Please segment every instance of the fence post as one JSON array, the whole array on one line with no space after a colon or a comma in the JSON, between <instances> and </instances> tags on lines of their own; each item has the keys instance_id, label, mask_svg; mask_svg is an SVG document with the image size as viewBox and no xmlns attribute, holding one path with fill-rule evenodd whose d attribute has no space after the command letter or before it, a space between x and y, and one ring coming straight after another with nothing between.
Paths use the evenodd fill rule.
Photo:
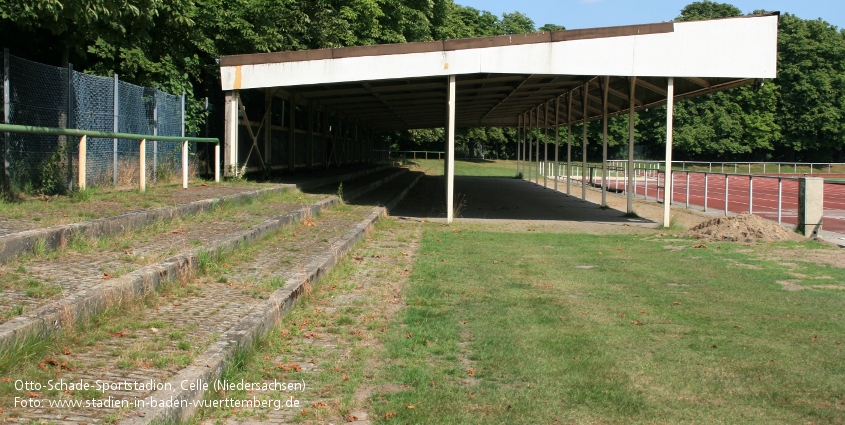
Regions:
<instances>
[{"instance_id":1,"label":"fence post","mask_svg":"<svg viewBox=\"0 0 845 425\"><path fill-rule=\"evenodd\" d=\"M182 145L182 169L183 185L183 189L188 189L188 142L183 140ZM185 138L185 92L183 91L181 98L181 136Z\"/></svg>"},{"instance_id":2,"label":"fence post","mask_svg":"<svg viewBox=\"0 0 845 425\"><path fill-rule=\"evenodd\" d=\"M9 50L4 47L3 56L4 61L3 64L4 68L3 75L3 97L4 113L3 122L6 124L10 124L10 75ZM6 132L4 136L3 159L4 163L3 178L3 186L4 190L7 194L11 185L9 151L10 137L10 133Z\"/></svg>"},{"instance_id":3,"label":"fence post","mask_svg":"<svg viewBox=\"0 0 845 425\"><path fill-rule=\"evenodd\" d=\"M87 146L87 136L83 135L80 139L79 143L78 152L79 157L78 162L78 187L80 191L85 190L86 186Z\"/></svg>"},{"instance_id":4,"label":"fence post","mask_svg":"<svg viewBox=\"0 0 845 425\"><path fill-rule=\"evenodd\" d=\"M658 168L656 179L656 197L654 201L659 202L660 196L660 175L659 170ZM664 194L664 199L665 197L665 192ZM664 184L665 186L665 182L664 180ZM665 198L664 201L665 203Z\"/></svg>"},{"instance_id":5,"label":"fence post","mask_svg":"<svg viewBox=\"0 0 845 425\"><path fill-rule=\"evenodd\" d=\"M704 206L704 212L708 211L707 210L708 202L708 181L709 173L705 173L704 190L704 203L703 208Z\"/></svg>"},{"instance_id":6,"label":"fence post","mask_svg":"<svg viewBox=\"0 0 845 425\"><path fill-rule=\"evenodd\" d=\"M143 193L146 188L146 156L145 158L146 150L146 139L142 139L139 144L139 191Z\"/></svg>"},{"instance_id":7,"label":"fence post","mask_svg":"<svg viewBox=\"0 0 845 425\"><path fill-rule=\"evenodd\" d=\"M729 199L729 177L726 173L725 176L725 216L729 215L728 214L729 204L728 197Z\"/></svg>"},{"instance_id":8,"label":"fence post","mask_svg":"<svg viewBox=\"0 0 845 425\"><path fill-rule=\"evenodd\" d=\"M686 193L685 197L686 203L686 208L689 209L690 202L689 198L690 188L689 190L690 184L690 174L688 171L686 174Z\"/></svg>"},{"instance_id":9,"label":"fence post","mask_svg":"<svg viewBox=\"0 0 845 425\"><path fill-rule=\"evenodd\" d=\"M158 89L154 88L153 105L153 135L156 136L158 135ZM152 141L153 147L153 159L152 180L153 184L157 183L157 147L158 141L154 140Z\"/></svg>"},{"instance_id":10,"label":"fence post","mask_svg":"<svg viewBox=\"0 0 845 425\"><path fill-rule=\"evenodd\" d=\"M763 162L763 174L766 174L766 164L767 163Z\"/></svg>"},{"instance_id":11,"label":"fence post","mask_svg":"<svg viewBox=\"0 0 845 425\"><path fill-rule=\"evenodd\" d=\"M67 79L67 104L65 128L73 128L71 118L73 115L73 101L72 97L73 91L73 65L69 63L67 70L68 74ZM65 147L67 148L68 170L68 187L71 191L73 187L72 169L73 165L72 152L72 143L68 142L67 136L65 139Z\"/></svg>"},{"instance_id":12,"label":"fence post","mask_svg":"<svg viewBox=\"0 0 845 425\"><path fill-rule=\"evenodd\" d=\"M749 176L749 214L753 214L753 176Z\"/></svg>"},{"instance_id":13,"label":"fence post","mask_svg":"<svg viewBox=\"0 0 845 425\"><path fill-rule=\"evenodd\" d=\"M822 230L824 179L813 177L803 177L798 179L799 185L798 225L796 230L803 235L810 237L817 238Z\"/></svg>"},{"instance_id":14,"label":"fence post","mask_svg":"<svg viewBox=\"0 0 845 425\"><path fill-rule=\"evenodd\" d=\"M118 133L119 123L119 77L116 72L114 75L113 102L113 131ZM118 186L118 139L114 137L113 142L113 185Z\"/></svg>"},{"instance_id":15,"label":"fence post","mask_svg":"<svg viewBox=\"0 0 845 425\"><path fill-rule=\"evenodd\" d=\"M782 178L778 176L778 205L777 212L778 220L778 224L781 224L782 220Z\"/></svg>"},{"instance_id":16,"label":"fence post","mask_svg":"<svg viewBox=\"0 0 845 425\"><path fill-rule=\"evenodd\" d=\"M214 168L215 178L215 182L220 182L220 145L218 142L214 147L214 162L215 164Z\"/></svg>"}]
</instances>

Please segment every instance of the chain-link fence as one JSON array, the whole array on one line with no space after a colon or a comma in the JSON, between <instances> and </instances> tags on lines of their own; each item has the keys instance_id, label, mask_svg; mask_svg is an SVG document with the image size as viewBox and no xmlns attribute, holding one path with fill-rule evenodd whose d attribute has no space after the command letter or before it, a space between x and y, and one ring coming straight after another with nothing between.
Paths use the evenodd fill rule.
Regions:
<instances>
[{"instance_id":1,"label":"chain-link fence","mask_svg":"<svg viewBox=\"0 0 845 425\"><path fill-rule=\"evenodd\" d=\"M37 63L4 53L0 76L3 82L3 122L13 124L169 136L184 136L184 98L166 93L153 88L142 87L120 81L118 77L100 77L73 71L72 67L60 68ZM32 135L9 133L5 139L5 159L8 165L7 172L12 185L26 192L58 193L74 186L73 177L77 171L74 159L78 152L78 139L61 136ZM89 185L133 185L139 181L139 142L134 140L87 138L86 172ZM154 182L162 179L168 181L181 173L180 144L176 142L149 142L147 146L147 174ZM188 167L195 168L196 155L192 153ZM196 147L192 144L191 151L195 154Z\"/></svg>"}]
</instances>

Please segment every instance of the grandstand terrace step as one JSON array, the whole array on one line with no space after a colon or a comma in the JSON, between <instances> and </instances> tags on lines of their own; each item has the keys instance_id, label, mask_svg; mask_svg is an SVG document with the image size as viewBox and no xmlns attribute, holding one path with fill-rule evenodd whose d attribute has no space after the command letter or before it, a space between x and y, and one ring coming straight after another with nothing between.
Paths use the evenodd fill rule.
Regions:
<instances>
[{"instance_id":1,"label":"grandstand terrace step","mask_svg":"<svg viewBox=\"0 0 845 425\"><path fill-rule=\"evenodd\" d=\"M148 293L142 302L127 303L83 322L79 328L70 327L33 356L29 363L18 365L8 373L34 380L60 379L90 382L178 382L185 377L215 378L239 348L268 330L309 286L329 269L367 230L385 209L361 205L339 205L311 218L306 214L300 215L291 226L282 227L270 236L249 244L241 243L231 252L216 256L217 249L210 249L208 255L198 252L195 258L187 262L199 266L200 272L195 277L186 266L182 273L170 273L171 280L163 284L158 292ZM48 420L54 423L114 422L127 412L99 408L49 409L24 409L11 407L1 413L14 421ZM382 188L370 191L367 201L377 205L394 205L407 191L408 185L419 176L395 170L396 179ZM203 397L190 391L153 392L154 388L128 389L124 387L96 396L101 399L134 401L149 397ZM138 409L125 419L133 423L145 423L186 418L191 412L180 409ZM44 399L78 400L91 397L89 392L38 394ZM2 388L10 383L0 382L0 405L9 406L7 398L16 390ZM318 203L327 208L337 198L328 198ZM241 236L251 228L234 234L234 239L249 239ZM266 209L260 200L255 203L255 210ZM300 194L301 200L320 196ZM372 181L357 184L368 188Z\"/></svg>"}]
</instances>

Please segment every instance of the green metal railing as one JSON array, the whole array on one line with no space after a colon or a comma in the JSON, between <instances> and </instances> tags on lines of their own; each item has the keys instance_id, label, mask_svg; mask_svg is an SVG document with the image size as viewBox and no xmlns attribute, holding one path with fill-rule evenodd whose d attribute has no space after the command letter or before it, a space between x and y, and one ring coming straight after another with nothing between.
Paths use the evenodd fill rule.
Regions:
<instances>
[{"instance_id":1,"label":"green metal railing","mask_svg":"<svg viewBox=\"0 0 845 425\"><path fill-rule=\"evenodd\" d=\"M7 133L17 133L43 135L70 136L79 137L78 168L78 185L81 191L86 188L86 169L87 137L132 140L138 140L140 144L139 149L139 168L140 172L139 185L139 190L143 192L146 187L146 141L182 142L182 156L183 188L188 188L188 142L203 143L215 143L214 156L215 181L219 183L220 175L219 165L220 151L220 141L216 138L146 135L141 134L74 129L30 126L6 124L0 124L0 132Z\"/></svg>"}]
</instances>

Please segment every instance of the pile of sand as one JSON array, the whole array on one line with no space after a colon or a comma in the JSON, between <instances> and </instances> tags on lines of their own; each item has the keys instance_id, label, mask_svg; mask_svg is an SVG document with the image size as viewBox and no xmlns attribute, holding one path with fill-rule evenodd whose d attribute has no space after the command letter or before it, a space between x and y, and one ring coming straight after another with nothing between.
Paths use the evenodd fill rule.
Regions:
<instances>
[{"instance_id":1,"label":"pile of sand","mask_svg":"<svg viewBox=\"0 0 845 425\"><path fill-rule=\"evenodd\" d=\"M750 214L743 214L735 216L716 218L699 224L684 234L695 238L710 241L726 241L752 243L758 241L770 242L777 241L801 241L807 239L797 233L778 224Z\"/></svg>"}]
</instances>

